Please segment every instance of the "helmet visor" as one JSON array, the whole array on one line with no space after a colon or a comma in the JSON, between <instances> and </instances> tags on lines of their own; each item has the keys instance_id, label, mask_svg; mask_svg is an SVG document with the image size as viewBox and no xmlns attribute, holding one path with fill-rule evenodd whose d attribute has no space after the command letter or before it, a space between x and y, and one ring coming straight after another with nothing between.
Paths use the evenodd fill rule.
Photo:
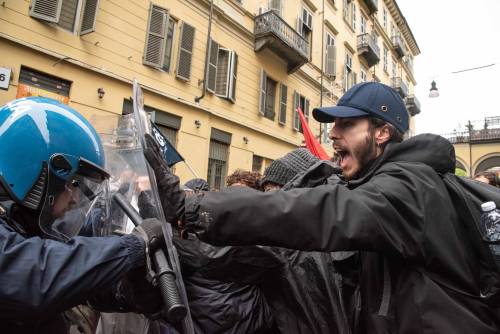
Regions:
<instances>
[{"instance_id":1,"label":"helmet visor","mask_svg":"<svg viewBox=\"0 0 500 334\"><path fill-rule=\"evenodd\" d=\"M106 189L107 173L99 167L83 159L79 158L77 163L66 165L67 169L61 168L60 159L61 155L58 156L59 161L55 164L53 163L54 157L49 164L49 169L45 196L39 219L39 225L43 233L50 238L63 241L66 241L79 234L84 224L93 224L99 222L94 222L90 219L92 210L95 205L102 196ZM64 156L64 159L69 162L76 157ZM76 169L70 166L76 166ZM93 229L90 225L89 229Z\"/></svg>"}]
</instances>

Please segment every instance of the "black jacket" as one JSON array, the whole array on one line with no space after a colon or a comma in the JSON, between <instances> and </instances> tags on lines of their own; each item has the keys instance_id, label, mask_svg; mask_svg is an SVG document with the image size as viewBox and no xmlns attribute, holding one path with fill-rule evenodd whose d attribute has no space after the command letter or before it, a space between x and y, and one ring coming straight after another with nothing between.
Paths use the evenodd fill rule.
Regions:
<instances>
[{"instance_id":1,"label":"black jacket","mask_svg":"<svg viewBox=\"0 0 500 334\"><path fill-rule=\"evenodd\" d=\"M263 279L262 277L273 268L281 264L273 254L264 248L256 247L215 247L205 243L194 237L182 241L175 233L174 242L178 252L191 315L196 333L225 333L229 334L250 333L271 333L274 325L274 317L265 297L258 285Z\"/></svg>"},{"instance_id":2,"label":"black jacket","mask_svg":"<svg viewBox=\"0 0 500 334\"><path fill-rule=\"evenodd\" d=\"M500 329L500 310L489 308L471 295L479 296L478 267L477 259L469 249L467 236L457 222L457 214L438 172L449 172L455 168L454 149L448 141L436 135L419 135L401 143L388 145L384 153L363 172L361 177L345 186L330 185L270 193L209 193L201 200L198 226L207 231L200 235L204 240L218 245L227 244L238 245L261 244L308 250L361 250L362 329L365 333L498 333Z\"/></svg>"}]
</instances>

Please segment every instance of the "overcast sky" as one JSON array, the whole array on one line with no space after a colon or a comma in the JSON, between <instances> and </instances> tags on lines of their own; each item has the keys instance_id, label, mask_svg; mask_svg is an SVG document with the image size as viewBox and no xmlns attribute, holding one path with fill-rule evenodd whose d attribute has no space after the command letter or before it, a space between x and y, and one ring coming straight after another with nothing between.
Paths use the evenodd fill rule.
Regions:
<instances>
[{"instance_id":1,"label":"overcast sky","mask_svg":"<svg viewBox=\"0 0 500 334\"><path fill-rule=\"evenodd\" d=\"M480 120L487 116L500 116L500 33L500 23L498 17L500 6L500 0L396 0L409 24L422 53L416 58L414 67L417 81L416 94L421 104L421 113L416 116L416 133L430 132L440 134L452 132L459 124L463 127L469 120ZM436 82L441 97L430 99L428 95L433 77ZM493 67L457 74L450 73L459 70L491 64L496 63Z\"/></svg>"}]
</instances>

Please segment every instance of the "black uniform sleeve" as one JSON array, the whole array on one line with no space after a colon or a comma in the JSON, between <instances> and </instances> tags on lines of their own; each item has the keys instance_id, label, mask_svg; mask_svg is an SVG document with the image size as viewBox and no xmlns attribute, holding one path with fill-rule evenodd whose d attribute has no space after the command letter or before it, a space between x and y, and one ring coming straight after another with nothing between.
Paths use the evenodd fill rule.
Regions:
<instances>
[{"instance_id":1,"label":"black uniform sleeve","mask_svg":"<svg viewBox=\"0 0 500 334\"><path fill-rule=\"evenodd\" d=\"M92 296L101 292L116 282L129 270L144 264L144 245L136 236L113 237L77 237L66 243L43 239L37 237L25 238L0 222L0 318L14 319L19 318L40 317L58 312L83 302Z\"/></svg>"},{"instance_id":2,"label":"black uniform sleeve","mask_svg":"<svg viewBox=\"0 0 500 334\"><path fill-rule=\"evenodd\" d=\"M215 245L245 245L256 244L278 246L292 249L330 251L355 250L377 251L389 256L408 257L418 257L422 255L423 249L422 242L424 230L423 222L426 187L432 187L432 182L393 166L392 170L381 171L368 182L354 189L350 189L341 185L328 185L316 187L264 193L232 192L207 193L201 201L199 207L199 223L206 231L199 236L204 240Z\"/></svg>"}]
</instances>

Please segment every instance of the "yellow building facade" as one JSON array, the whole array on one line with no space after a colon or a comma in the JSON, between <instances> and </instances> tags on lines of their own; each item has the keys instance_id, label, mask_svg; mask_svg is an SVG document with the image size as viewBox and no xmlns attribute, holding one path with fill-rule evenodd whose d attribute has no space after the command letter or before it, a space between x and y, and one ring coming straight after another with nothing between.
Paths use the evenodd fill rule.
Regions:
<instances>
[{"instance_id":1,"label":"yellow building facade","mask_svg":"<svg viewBox=\"0 0 500 334\"><path fill-rule=\"evenodd\" d=\"M309 117L313 108L320 105L334 105L344 91L357 82L376 80L393 86L406 101L411 117L421 112L418 100L413 94L416 83L413 71L413 60L420 52L409 26L395 1L385 0L212 0L136 0L132 1L104 0L4 0L0 7L0 94L0 105L21 96L36 95L50 96L70 105L90 119L93 115L120 114L129 109L133 78L138 79L144 91L146 106L161 129L177 148L198 176L208 179L213 188L223 187L225 176L237 168L262 171L273 160L302 145L303 137L296 108L300 106L309 120L309 126L326 147L330 146L326 134L327 129ZM175 170L184 182L194 176L184 163L178 163ZM414 116L410 127L414 129Z\"/></svg>"}]
</instances>

